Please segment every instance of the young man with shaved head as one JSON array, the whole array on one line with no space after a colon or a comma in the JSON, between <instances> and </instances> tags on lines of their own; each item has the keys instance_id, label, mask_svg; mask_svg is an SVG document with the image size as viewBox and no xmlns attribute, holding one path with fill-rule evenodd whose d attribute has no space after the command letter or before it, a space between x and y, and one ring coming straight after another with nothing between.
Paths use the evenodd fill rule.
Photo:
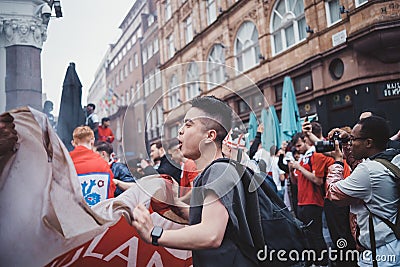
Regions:
<instances>
[{"instance_id":1,"label":"young man with shaved head","mask_svg":"<svg viewBox=\"0 0 400 267\"><path fill-rule=\"evenodd\" d=\"M212 165L195 179L189 208L183 209L184 214L188 217L190 226L176 230L163 230L153 224L148 209L140 204L134 211L134 221L133 225L141 236L146 242L167 247L181 249L190 249L193 253L193 266L258 266L255 262L246 257L239 248L237 244L251 244L249 228L239 226L236 213L245 211L238 206L233 212L233 200L243 194L243 187L238 173L232 164L217 162ZM230 107L220 100L211 96L207 96L194 99L184 119L184 124L179 131L180 148L184 156L195 161L198 169L202 171L215 160L223 157L222 152L222 142L231 126L232 117Z\"/></svg>"}]
</instances>

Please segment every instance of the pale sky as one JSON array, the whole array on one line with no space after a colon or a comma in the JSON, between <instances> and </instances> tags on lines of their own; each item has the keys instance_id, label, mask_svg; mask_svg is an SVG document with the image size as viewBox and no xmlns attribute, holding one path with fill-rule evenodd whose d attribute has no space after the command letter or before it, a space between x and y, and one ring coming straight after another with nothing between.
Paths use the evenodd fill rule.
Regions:
<instances>
[{"instance_id":1,"label":"pale sky","mask_svg":"<svg viewBox=\"0 0 400 267\"><path fill-rule=\"evenodd\" d=\"M43 45L41 54L42 64L42 91L47 94L47 98L54 103L54 109L53 114L58 116L60 102L61 98L63 81L70 62L76 63L76 70L82 84L83 95L82 100L83 105L87 103L87 93L94 79L95 73L108 48L109 44L114 43L121 34L120 25L132 6L135 0L67 0L61 0L63 18L58 18L52 17L48 25L47 40Z\"/></svg>"}]
</instances>

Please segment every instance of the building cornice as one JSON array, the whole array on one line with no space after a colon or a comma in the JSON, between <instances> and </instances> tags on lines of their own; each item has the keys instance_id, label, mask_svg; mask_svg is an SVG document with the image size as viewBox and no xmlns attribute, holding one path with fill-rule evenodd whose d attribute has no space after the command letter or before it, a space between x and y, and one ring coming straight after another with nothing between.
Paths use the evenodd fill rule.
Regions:
<instances>
[{"instance_id":1,"label":"building cornice","mask_svg":"<svg viewBox=\"0 0 400 267\"><path fill-rule=\"evenodd\" d=\"M42 23L42 19L29 16L15 16L11 17L5 16L7 17L0 17L0 38L4 38L5 43L5 47L17 45L33 46L37 48L41 49L43 45L47 38L47 25Z\"/></svg>"}]
</instances>

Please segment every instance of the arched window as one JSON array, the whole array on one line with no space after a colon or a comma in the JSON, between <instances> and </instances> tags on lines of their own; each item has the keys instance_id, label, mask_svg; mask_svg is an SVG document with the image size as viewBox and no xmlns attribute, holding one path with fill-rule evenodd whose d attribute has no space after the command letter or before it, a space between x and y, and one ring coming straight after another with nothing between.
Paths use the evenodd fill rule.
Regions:
<instances>
[{"instance_id":1,"label":"arched window","mask_svg":"<svg viewBox=\"0 0 400 267\"><path fill-rule=\"evenodd\" d=\"M198 66L195 62L191 62L189 65L186 75L186 100L189 100L193 98L199 94L199 75Z\"/></svg>"},{"instance_id":2,"label":"arched window","mask_svg":"<svg viewBox=\"0 0 400 267\"><path fill-rule=\"evenodd\" d=\"M306 38L306 24L304 12L304 5L303 0L281 0L276 3L275 7L272 12L271 21L270 26L271 24L272 42L272 50L273 54L279 53L285 50Z\"/></svg>"},{"instance_id":3,"label":"arched window","mask_svg":"<svg viewBox=\"0 0 400 267\"><path fill-rule=\"evenodd\" d=\"M208 57L207 69L208 77L208 87L209 89L214 87L219 84L225 82L225 62L224 47L220 44L216 44L212 48Z\"/></svg>"},{"instance_id":4,"label":"arched window","mask_svg":"<svg viewBox=\"0 0 400 267\"><path fill-rule=\"evenodd\" d=\"M246 71L254 66L259 63L259 56L260 52L259 51L258 32L256 26L252 22L248 21L242 24L239 29L235 41L235 48L234 48L236 59L236 68L240 71Z\"/></svg>"},{"instance_id":5,"label":"arched window","mask_svg":"<svg viewBox=\"0 0 400 267\"><path fill-rule=\"evenodd\" d=\"M168 92L169 108L172 109L178 106L181 100L180 99L179 89L177 77L174 73L171 78L170 80Z\"/></svg>"}]
</instances>

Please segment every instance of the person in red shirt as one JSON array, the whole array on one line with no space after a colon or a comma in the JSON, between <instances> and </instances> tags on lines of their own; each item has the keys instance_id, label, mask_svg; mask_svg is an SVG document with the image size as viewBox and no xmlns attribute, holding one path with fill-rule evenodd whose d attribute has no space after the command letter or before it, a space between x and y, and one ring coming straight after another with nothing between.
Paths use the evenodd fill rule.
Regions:
<instances>
[{"instance_id":1,"label":"person in red shirt","mask_svg":"<svg viewBox=\"0 0 400 267\"><path fill-rule=\"evenodd\" d=\"M89 206L92 206L105 199L114 197L114 192L116 187L113 181L114 176L107 162L97 153L93 151L94 142L95 140L93 131L87 126L79 126L74 130L72 143L75 149L69 153L71 157L78 175L79 180L82 188L82 193Z\"/></svg>"},{"instance_id":2,"label":"person in red shirt","mask_svg":"<svg viewBox=\"0 0 400 267\"><path fill-rule=\"evenodd\" d=\"M98 126L98 142L105 142L112 143L114 140L114 135L110 127L110 120L108 117L104 117L103 119L102 117L102 122L101 126Z\"/></svg>"}]
</instances>

